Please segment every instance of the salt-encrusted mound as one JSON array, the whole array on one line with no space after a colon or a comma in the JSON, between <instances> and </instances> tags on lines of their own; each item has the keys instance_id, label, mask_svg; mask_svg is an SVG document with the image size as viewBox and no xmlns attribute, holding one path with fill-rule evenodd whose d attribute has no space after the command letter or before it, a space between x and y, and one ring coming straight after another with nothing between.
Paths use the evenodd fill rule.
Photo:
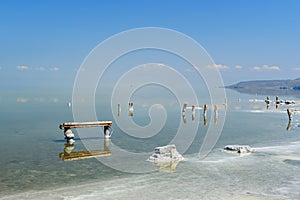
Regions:
<instances>
[{"instance_id":1,"label":"salt-encrusted mound","mask_svg":"<svg viewBox=\"0 0 300 200\"><path fill-rule=\"evenodd\" d=\"M172 145L168 145L160 147L156 147L153 154L148 158L148 161L153 162L165 162L176 161L180 161L184 159L182 155L176 150L176 147L173 143Z\"/></svg>"},{"instance_id":2,"label":"salt-encrusted mound","mask_svg":"<svg viewBox=\"0 0 300 200\"><path fill-rule=\"evenodd\" d=\"M250 147L251 146L245 145L228 145L224 147L224 150L227 151L235 152L240 154L247 153L251 153L255 151L255 150Z\"/></svg>"}]
</instances>

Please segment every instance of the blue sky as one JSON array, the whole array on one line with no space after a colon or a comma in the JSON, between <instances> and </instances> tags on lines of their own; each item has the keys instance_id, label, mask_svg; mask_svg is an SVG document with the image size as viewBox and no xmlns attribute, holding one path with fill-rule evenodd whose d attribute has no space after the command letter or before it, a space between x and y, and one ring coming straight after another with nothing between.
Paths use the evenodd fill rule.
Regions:
<instances>
[{"instance_id":1,"label":"blue sky","mask_svg":"<svg viewBox=\"0 0 300 200\"><path fill-rule=\"evenodd\" d=\"M242 80L265 79L291 79L300 77L300 61L299 57L300 47L300 1L294 0L246 0L242 1L236 0L222 0L176 1L167 0L161 1L157 0L149 1L115 1L77 0L71 1L65 0L61 1L55 0L48 1L28 0L24 1L6 0L0 0L0 81L1 87L38 86L72 86L77 70L88 53L102 41L113 35L125 30L142 27L162 27L176 30L193 38L205 48L219 67L226 84L234 83Z\"/></svg>"}]
</instances>

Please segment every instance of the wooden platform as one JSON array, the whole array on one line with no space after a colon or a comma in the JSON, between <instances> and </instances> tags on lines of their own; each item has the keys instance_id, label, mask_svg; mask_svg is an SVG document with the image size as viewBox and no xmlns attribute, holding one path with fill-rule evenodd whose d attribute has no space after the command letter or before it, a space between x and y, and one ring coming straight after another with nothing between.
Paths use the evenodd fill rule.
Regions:
<instances>
[{"instance_id":1,"label":"wooden platform","mask_svg":"<svg viewBox=\"0 0 300 200\"><path fill-rule=\"evenodd\" d=\"M65 129L78 128L83 128L92 127L103 126L105 127L112 126L112 121L98 121L94 122L66 122L62 124L61 123L59 127L60 129L64 129L67 130Z\"/></svg>"}]
</instances>

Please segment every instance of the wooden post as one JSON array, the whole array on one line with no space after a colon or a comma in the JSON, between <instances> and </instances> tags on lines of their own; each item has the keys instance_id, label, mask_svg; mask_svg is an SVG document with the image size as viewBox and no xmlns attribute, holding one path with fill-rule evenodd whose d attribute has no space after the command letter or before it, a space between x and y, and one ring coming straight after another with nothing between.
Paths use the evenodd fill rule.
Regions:
<instances>
[{"instance_id":1,"label":"wooden post","mask_svg":"<svg viewBox=\"0 0 300 200\"><path fill-rule=\"evenodd\" d=\"M182 112L186 112L187 104L185 102L183 106Z\"/></svg>"},{"instance_id":2,"label":"wooden post","mask_svg":"<svg viewBox=\"0 0 300 200\"><path fill-rule=\"evenodd\" d=\"M214 105L214 123L217 124L218 122L218 106L216 105Z\"/></svg>"},{"instance_id":3,"label":"wooden post","mask_svg":"<svg viewBox=\"0 0 300 200\"><path fill-rule=\"evenodd\" d=\"M186 116L186 111L187 105L185 102L182 109L182 118L184 123L188 122L187 121Z\"/></svg>"},{"instance_id":4,"label":"wooden post","mask_svg":"<svg viewBox=\"0 0 300 200\"><path fill-rule=\"evenodd\" d=\"M289 120L290 122L292 119L292 110L293 109L289 108L288 107L287 112Z\"/></svg>"},{"instance_id":5,"label":"wooden post","mask_svg":"<svg viewBox=\"0 0 300 200\"><path fill-rule=\"evenodd\" d=\"M104 134L105 138L110 138L111 137L111 133L110 126L104 126Z\"/></svg>"},{"instance_id":6,"label":"wooden post","mask_svg":"<svg viewBox=\"0 0 300 200\"><path fill-rule=\"evenodd\" d=\"M270 99L269 95L268 97L267 95L265 102L267 106L267 109L269 109Z\"/></svg>"},{"instance_id":7,"label":"wooden post","mask_svg":"<svg viewBox=\"0 0 300 200\"><path fill-rule=\"evenodd\" d=\"M275 98L276 104L279 104L280 103L279 98L277 95Z\"/></svg>"},{"instance_id":8,"label":"wooden post","mask_svg":"<svg viewBox=\"0 0 300 200\"><path fill-rule=\"evenodd\" d=\"M74 139L74 135L71 129L69 128L68 128L64 129L65 140L66 139L68 143L73 144L75 142Z\"/></svg>"},{"instance_id":9,"label":"wooden post","mask_svg":"<svg viewBox=\"0 0 300 200\"><path fill-rule=\"evenodd\" d=\"M133 102L129 103L129 111L128 116L133 116L134 109L133 108L133 103L131 103Z\"/></svg>"},{"instance_id":10,"label":"wooden post","mask_svg":"<svg viewBox=\"0 0 300 200\"><path fill-rule=\"evenodd\" d=\"M196 120L195 119L195 107L196 106L192 105L192 121Z\"/></svg>"},{"instance_id":11,"label":"wooden post","mask_svg":"<svg viewBox=\"0 0 300 200\"><path fill-rule=\"evenodd\" d=\"M203 116L205 116L206 117L208 106L207 104L204 104Z\"/></svg>"},{"instance_id":12,"label":"wooden post","mask_svg":"<svg viewBox=\"0 0 300 200\"><path fill-rule=\"evenodd\" d=\"M267 96L265 102L266 104L270 104L270 98L271 97Z\"/></svg>"},{"instance_id":13,"label":"wooden post","mask_svg":"<svg viewBox=\"0 0 300 200\"><path fill-rule=\"evenodd\" d=\"M204 126L208 125L207 124L207 120L206 116L208 107L207 104L204 104L203 116L204 120Z\"/></svg>"}]
</instances>

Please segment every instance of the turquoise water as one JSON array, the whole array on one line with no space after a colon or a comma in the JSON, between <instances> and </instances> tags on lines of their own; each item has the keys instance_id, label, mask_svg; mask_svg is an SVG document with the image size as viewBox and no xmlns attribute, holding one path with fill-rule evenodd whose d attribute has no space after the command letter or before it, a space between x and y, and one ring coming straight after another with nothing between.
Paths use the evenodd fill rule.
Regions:
<instances>
[{"instance_id":1,"label":"turquoise water","mask_svg":"<svg viewBox=\"0 0 300 200\"><path fill-rule=\"evenodd\" d=\"M300 199L300 130L298 126L300 115L295 115L289 131L287 131L288 121L285 106L280 106L277 110L272 103L268 111L263 102L249 102L249 99L262 99L266 97L236 93L232 90L227 91L227 111L225 123L221 136L211 153L204 159L199 159L198 154L209 124L216 126L209 118L213 113L209 112L207 126L203 124L202 110L196 112L195 120L191 120L191 113L187 112L187 122L184 126L190 126L199 125L197 135L188 149L183 155L185 160L179 163L173 171L169 172L165 169L158 170L152 164L145 161L147 156L143 161L153 169L151 172L136 174L119 171L103 164L99 160L92 158L73 161L63 161L58 155L64 151L65 143L63 131L58 128L59 124L66 121L72 121L72 109L66 106L72 94L52 91L32 91L23 92L7 91L0 94L0 117L1 121L0 134L0 199L7 199L71 199L201 199ZM138 139L128 136L114 123L111 141L104 141L101 128L90 129L96 134L92 137L79 137L75 130L76 141L71 151L86 151L83 141L96 141L95 149L102 150L105 146L112 150L112 156L103 159L114 159L114 145L132 152L145 152L150 155L156 146L166 145L175 136L177 128L182 121L181 110L176 103L166 108L168 115L166 123L160 133L153 137L144 139ZM246 144L256 149L256 152L245 156L240 156L222 151L222 147L229 144ZM144 125L148 124L150 119L147 113L148 105L136 104L133 119L137 124ZM101 119L113 119L109 106L101 102L96 109ZM225 115L224 107L219 105L219 118ZM126 108L122 108L121 117L128 117ZM117 160L122 164L123 160Z\"/></svg>"}]
</instances>

